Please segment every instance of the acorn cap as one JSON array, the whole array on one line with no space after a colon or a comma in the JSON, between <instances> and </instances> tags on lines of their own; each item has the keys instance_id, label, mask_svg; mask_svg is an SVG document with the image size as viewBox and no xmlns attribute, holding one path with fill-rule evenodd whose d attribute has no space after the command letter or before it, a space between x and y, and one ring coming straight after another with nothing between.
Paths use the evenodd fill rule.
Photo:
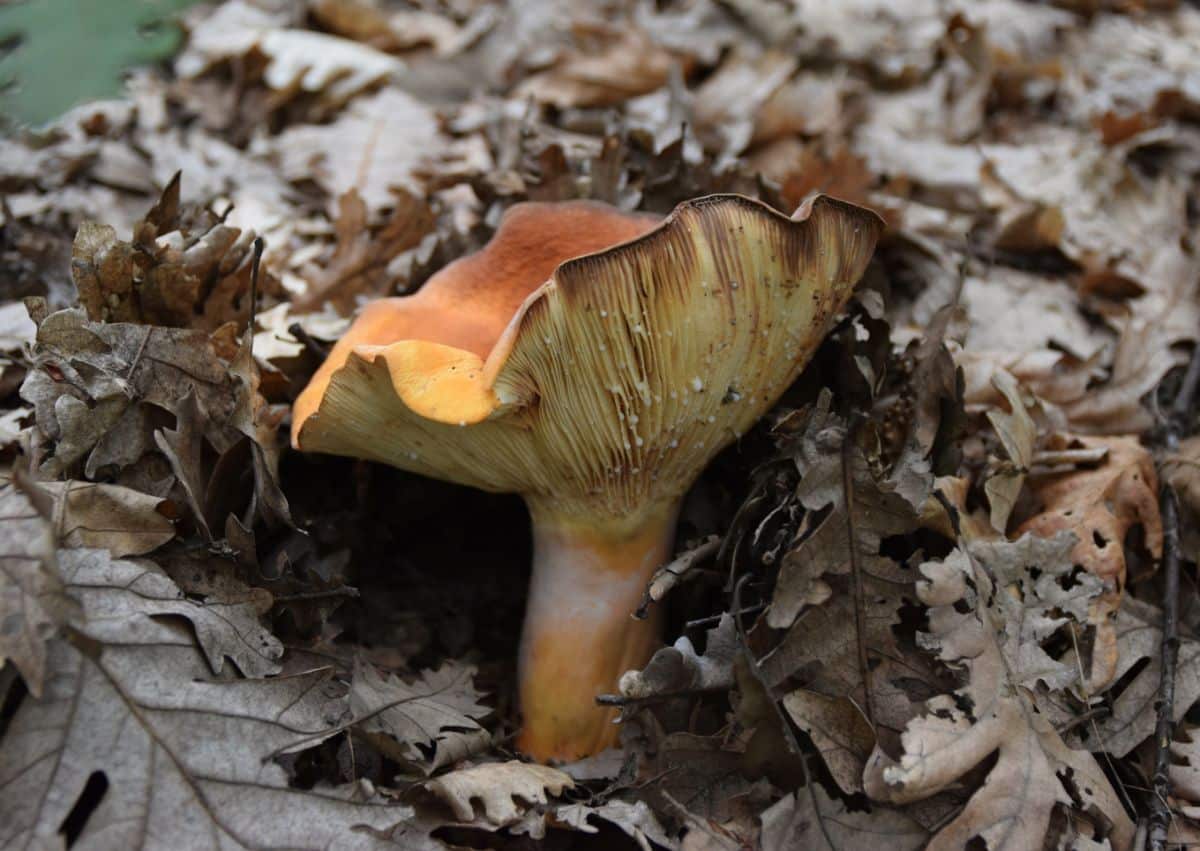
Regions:
<instances>
[{"instance_id":1,"label":"acorn cap","mask_svg":"<svg viewBox=\"0 0 1200 851\"><path fill-rule=\"evenodd\" d=\"M867 209L818 195L792 219L741 195L714 195L682 203L660 224L595 203L531 204L514 206L485 250L447 267L414 296L379 301L365 310L295 404L292 442L300 449L364 458L490 491L522 493L532 504L554 505L556 513L599 520L624 518L680 497L714 454L749 429L796 377L847 300L870 258L884 223Z\"/></svg>"}]
</instances>

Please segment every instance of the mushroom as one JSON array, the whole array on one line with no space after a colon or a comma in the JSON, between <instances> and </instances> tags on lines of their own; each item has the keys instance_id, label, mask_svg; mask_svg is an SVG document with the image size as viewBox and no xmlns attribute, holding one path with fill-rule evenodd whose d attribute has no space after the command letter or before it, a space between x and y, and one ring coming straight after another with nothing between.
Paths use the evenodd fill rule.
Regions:
<instances>
[{"instance_id":1,"label":"mushroom","mask_svg":"<svg viewBox=\"0 0 1200 851\"><path fill-rule=\"evenodd\" d=\"M519 658L519 698L524 720L517 747L539 761L579 759L614 744L613 710L596 706L595 695L613 690L622 672L644 665L660 640L657 621L631 619L650 575L671 557L680 500L711 457L750 428L800 373L866 267L883 224L872 211L819 195L790 218L744 196L714 195L682 203L663 221L590 202L520 204L510 209L485 249L445 267L414 295L377 301L365 309L296 401L293 414L294 447L361 458L486 490L521 494L533 521L534 563Z\"/></svg>"}]
</instances>

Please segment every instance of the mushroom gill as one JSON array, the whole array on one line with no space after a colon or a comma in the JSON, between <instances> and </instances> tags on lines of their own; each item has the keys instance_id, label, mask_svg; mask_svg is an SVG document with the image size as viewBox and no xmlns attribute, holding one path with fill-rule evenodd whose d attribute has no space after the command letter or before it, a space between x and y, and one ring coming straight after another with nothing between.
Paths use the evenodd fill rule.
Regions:
<instances>
[{"instance_id":1,"label":"mushroom gill","mask_svg":"<svg viewBox=\"0 0 1200 851\"><path fill-rule=\"evenodd\" d=\"M511 209L487 249L445 268L416 295L369 305L294 405L293 443L301 449L365 458L491 491L521 493L529 508L534 532L534 568L521 647L520 696L525 724L517 745L537 759L573 759L598 751L616 740L611 711L596 707L595 694L613 690L622 672L643 665L659 639L657 623L629 619L650 574L670 557L680 499L711 458L756 422L801 371L866 267L883 223L868 210L819 195L792 219L745 197L724 195L685 202L660 224L590 203L520 205Z\"/></svg>"}]
</instances>

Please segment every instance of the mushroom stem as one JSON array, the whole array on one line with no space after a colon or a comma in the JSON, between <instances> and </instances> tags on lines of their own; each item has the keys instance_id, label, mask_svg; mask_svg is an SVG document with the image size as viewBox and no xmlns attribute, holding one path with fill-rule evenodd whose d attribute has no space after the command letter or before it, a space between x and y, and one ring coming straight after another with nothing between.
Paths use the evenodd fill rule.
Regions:
<instances>
[{"instance_id":1,"label":"mushroom stem","mask_svg":"<svg viewBox=\"0 0 1200 851\"><path fill-rule=\"evenodd\" d=\"M533 569L519 659L520 695L524 724L516 746L538 761L579 759L615 744L617 730L614 709L597 706L595 696L614 691L623 672L644 666L660 641L659 620L655 611L644 621L632 617L655 570L670 559L679 504L658 506L635 519L598 522L563 516L554 506L530 501L534 546Z\"/></svg>"}]
</instances>

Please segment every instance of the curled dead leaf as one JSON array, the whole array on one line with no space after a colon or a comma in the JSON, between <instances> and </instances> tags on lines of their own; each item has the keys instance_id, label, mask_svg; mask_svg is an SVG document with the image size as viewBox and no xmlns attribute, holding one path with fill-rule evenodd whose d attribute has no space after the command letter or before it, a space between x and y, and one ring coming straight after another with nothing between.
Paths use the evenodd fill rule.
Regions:
<instances>
[{"instance_id":1,"label":"curled dead leaf","mask_svg":"<svg viewBox=\"0 0 1200 851\"><path fill-rule=\"evenodd\" d=\"M559 796L566 789L574 788L574 782L568 774L547 766L510 761L503 763L489 763L451 772L425 783L424 788L433 793L451 807L456 817L463 822L470 822L475 820L474 800L478 800L482 805L485 818L494 825L507 825L517 821L528 807L547 803L550 796Z\"/></svg>"},{"instance_id":2,"label":"curled dead leaf","mask_svg":"<svg viewBox=\"0 0 1200 851\"><path fill-rule=\"evenodd\" d=\"M1089 689L1097 692L1115 677L1117 661L1116 634L1112 620L1119 607L1126 582L1125 544L1130 530L1141 528L1145 548L1156 558L1161 554L1163 533L1157 495L1158 484L1152 455L1133 437L1094 438L1060 435L1056 439L1056 448L1107 449L1107 457L1096 469L1081 469L1037 479L1031 485L1032 494L1041 502L1041 511L1021 524L1017 534L1029 532L1048 538L1066 529L1077 538L1070 559L1104 582L1106 591L1093 602L1087 619L1097 630L1089 674Z\"/></svg>"}]
</instances>

